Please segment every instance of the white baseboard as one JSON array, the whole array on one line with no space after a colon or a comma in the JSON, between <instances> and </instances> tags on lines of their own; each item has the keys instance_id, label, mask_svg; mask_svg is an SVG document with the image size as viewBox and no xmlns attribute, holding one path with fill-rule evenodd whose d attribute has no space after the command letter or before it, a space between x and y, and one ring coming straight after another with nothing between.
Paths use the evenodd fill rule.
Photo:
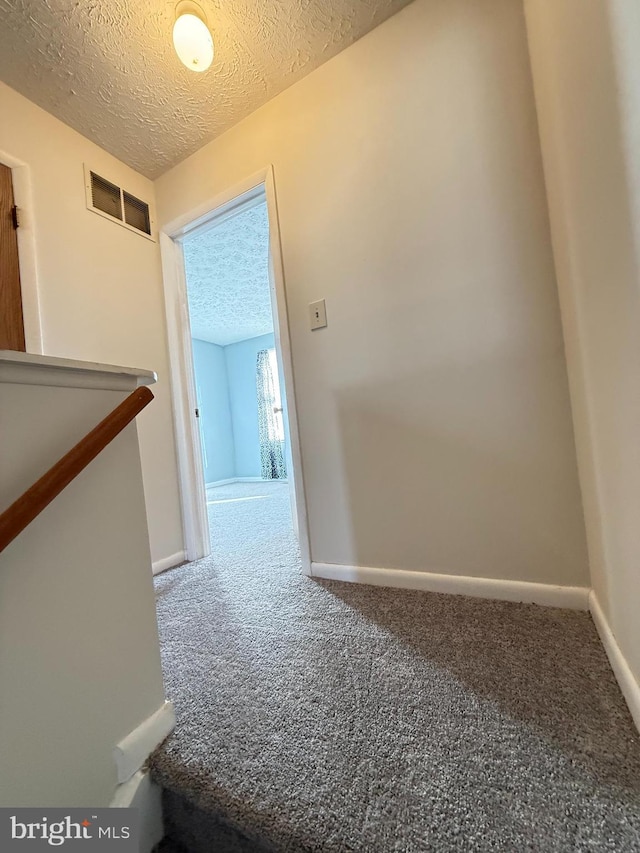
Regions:
<instances>
[{"instance_id":1,"label":"white baseboard","mask_svg":"<svg viewBox=\"0 0 640 853\"><path fill-rule=\"evenodd\" d=\"M152 573L155 575L181 564L185 561L186 556L184 551L179 551L174 554L159 560L152 563Z\"/></svg>"},{"instance_id":2,"label":"white baseboard","mask_svg":"<svg viewBox=\"0 0 640 853\"><path fill-rule=\"evenodd\" d=\"M273 480L260 477L234 477L236 478L225 479L206 483L205 488L211 488L238 483L257 483L280 482L284 483L288 482L288 478L280 478Z\"/></svg>"},{"instance_id":3,"label":"white baseboard","mask_svg":"<svg viewBox=\"0 0 640 853\"><path fill-rule=\"evenodd\" d=\"M621 650L609 625L595 593L591 591L589 598L589 606L592 617L617 681L628 706L636 726L640 732L640 685L634 676Z\"/></svg>"},{"instance_id":4,"label":"white baseboard","mask_svg":"<svg viewBox=\"0 0 640 853\"><path fill-rule=\"evenodd\" d=\"M117 771L117 779L120 784L128 781L143 765L152 752L169 734L173 730L176 720L172 702L165 701L163 705L114 747L113 753Z\"/></svg>"},{"instance_id":5,"label":"white baseboard","mask_svg":"<svg viewBox=\"0 0 640 853\"><path fill-rule=\"evenodd\" d=\"M527 603L581 610L589 610L589 588L550 585L537 583L485 578L479 578L413 571L378 568L359 567L311 562L311 576L335 580L396 588L401 588Z\"/></svg>"},{"instance_id":6,"label":"white baseboard","mask_svg":"<svg viewBox=\"0 0 640 853\"><path fill-rule=\"evenodd\" d=\"M164 836L161 789L152 780L148 771L139 770L125 783L118 785L110 807L117 808L134 808L138 810L140 822L140 831L138 853L150 853Z\"/></svg>"},{"instance_id":7,"label":"white baseboard","mask_svg":"<svg viewBox=\"0 0 640 853\"><path fill-rule=\"evenodd\" d=\"M236 478L236 482L245 482L268 483L274 482L283 483L288 482L288 478L277 478L273 479L260 477L240 477Z\"/></svg>"}]
</instances>

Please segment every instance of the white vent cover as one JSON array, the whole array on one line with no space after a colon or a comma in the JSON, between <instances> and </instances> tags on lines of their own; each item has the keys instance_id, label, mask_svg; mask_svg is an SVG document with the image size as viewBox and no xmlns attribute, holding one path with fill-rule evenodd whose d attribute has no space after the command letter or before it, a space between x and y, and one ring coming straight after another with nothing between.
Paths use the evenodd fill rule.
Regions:
<instances>
[{"instance_id":1,"label":"white vent cover","mask_svg":"<svg viewBox=\"0 0 640 853\"><path fill-rule=\"evenodd\" d=\"M85 184L87 208L96 213L121 225L126 228L147 238L155 241L154 230L155 223L152 216L150 205L93 171L85 163Z\"/></svg>"}]
</instances>

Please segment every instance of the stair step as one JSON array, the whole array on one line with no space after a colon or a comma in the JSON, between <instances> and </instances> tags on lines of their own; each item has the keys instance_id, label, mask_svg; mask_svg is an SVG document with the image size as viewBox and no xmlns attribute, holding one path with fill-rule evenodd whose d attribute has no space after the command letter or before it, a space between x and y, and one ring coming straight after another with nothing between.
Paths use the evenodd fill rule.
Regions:
<instances>
[{"instance_id":1,"label":"stair step","mask_svg":"<svg viewBox=\"0 0 640 853\"><path fill-rule=\"evenodd\" d=\"M166 789L163 792L163 811L166 836L162 843L167 846L158 846L156 853L268 853L281 853L274 847L251 839L238 830L222 820L216 815L203 810L181 795Z\"/></svg>"}]
</instances>

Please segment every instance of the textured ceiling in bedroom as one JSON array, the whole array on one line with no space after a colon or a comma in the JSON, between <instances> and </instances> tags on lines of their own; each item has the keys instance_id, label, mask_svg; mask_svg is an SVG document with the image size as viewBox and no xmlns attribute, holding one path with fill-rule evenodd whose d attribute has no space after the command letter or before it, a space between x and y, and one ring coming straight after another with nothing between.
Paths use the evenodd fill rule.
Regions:
<instances>
[{"instance_id":1,"label":"textured ceiling in bedroom","mask_svg":"<svg viewBox=\"0 0 640 853\"><path fill-rule=\"evenodd\" d=\"M273 331L269 278L269 231L266 204L262 203L230 218L208 231L185 239L183 246L192 337L223 346Z\"/></svg>"},{"instance_id":2,"label":"textured ceiling in bedroom","mask_svg":"<svg viewBox=\"0 0 640 853\"><path fill-rule=\"evenodd\" d=\"M210 70L199 75L183 67L174 52L171 38L176 4L173 0L0 0L0 79L138 171L155 178L381 23L410 1L401 0L198 0L207 16L217 52Z\"/></svg>"}]
</instances>

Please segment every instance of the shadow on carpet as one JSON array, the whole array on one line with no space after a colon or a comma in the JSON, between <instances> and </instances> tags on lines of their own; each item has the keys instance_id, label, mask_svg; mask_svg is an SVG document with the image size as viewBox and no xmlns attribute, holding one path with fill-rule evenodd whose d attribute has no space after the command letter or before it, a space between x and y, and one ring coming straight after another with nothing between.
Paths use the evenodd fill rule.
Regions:
<instances>
[{"instance_id":1,"label":"shadow on carpet","mask_svg":"<svg viewBox=\"0 0 640 853\"><path fill-rule=\"evenodd\" d=\"M300 575L295 539L285 525L289 497L281 485L267 499L210 506L216 548L211 557L157 577L159 620L167 694L176 704L178 728L151 758L153 776L165 789L166 851L201 853L389 851L640 851L640 741L588 614L540 607L313 580ZM259 494L258 485L240 494Z\"/></svg>"}]
</instances>

